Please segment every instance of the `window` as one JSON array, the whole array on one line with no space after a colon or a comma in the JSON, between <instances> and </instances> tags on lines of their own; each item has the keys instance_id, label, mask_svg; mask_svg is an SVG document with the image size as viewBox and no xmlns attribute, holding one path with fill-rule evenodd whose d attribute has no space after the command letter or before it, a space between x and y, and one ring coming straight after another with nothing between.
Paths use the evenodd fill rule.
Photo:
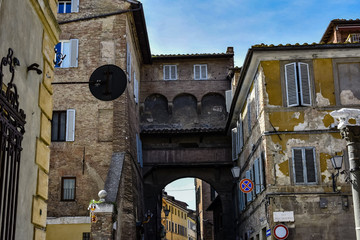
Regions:
<instances>
[{"instance_id":1,"label":"window","mask_svg":"<svg viewBox=\"0 0 360 240\"><path fill-rule=\"evenodd\" d=\"M127 71L128 81L131 81L131 55L130 46L128 42L127 45Z\"/></svg>"},{"instance_id":2,"label":"window","mask_svg":"<svg viewBox=\"0 0 360 240\"><path fill-rule=\"evenodd\" d=\"M71 39L69 40L61 40L55 47L57 53L61 53L64 57L65 56L61 64L56 64L55 67L60 68L78 67L78 39Z\"/></svg>"},{"instance_id":3,"label":"window","mask_svg":"<svg viewBox=\"0 0 360 240\"><path fill-rule=\"evenodd\" d=\"M139 99L138 94L139 90L138 81L137 82L135 71L134 73L134 95L135 103L138 103Z\"/></svg>"},{"instance_id":4,"label":"window","mask_svg":"<svg viewBox=\"0 0 360 240\"><path fill-rule=\"evenodd\" d=\"M53 114L52 123L51 140L54 141L74 141L75 131L75 109L69 109L66 111L54 111Z\"/></svg>"},{"instance_id":5,"label":"window","mask_svg":"<svg viewBox=\"0 0 360 240\"><path fill-rule=\"evenodd\" d=\"M302 148L293 148L292 151L293 164L294 176L294 180L295 184L313 184L317 182L316 168L315 159L315 149L311 147L304 147Z\"/></svg>"},{"instance_id":6,"label":"window","mask_svg":"<svg viewBox=\"0 0 360 240\"><path fill-rule=\"evenodd\" d=\"M300 62L292 62L294 63L285 64L285 77L286 91L287 105L288 107L295 106L311 106L311 94L310 83L309 64Z\"/></svg>"},{"instance_id":7,"label":"window","mask_svg":"<svg viewBox=\"0 0 360 240\"><path fill-rule=\"evenodd\" d=\"M61 200L64 201L74 201L75 199L76 182L76 178L74 177L62 177L62 183Z\"/></svg>"},{"instance_id":8,"label":"window","mask_svg":"<svg viewBox=\"0 0 360 240\"><path fill-rule=\"evenodd\" d=\"M207 65L205 64L196 64L198 65L194 65L194 79L197 80L206 80L207 78Z\"/></svg>"},{"instance_id":9,"label":"window","mask_svg":"<svg viewBox=\"0 0 360 240\"><path fill-rule=\"evenodd\" d=\"M137 148L137 157L138 163L139 163L142 168L143 166L142 150L142 142L138 134L136 134Z\"/></svg>"},{"instance_id":10,"label":"window","mask_svg":"<svg viewBox=\"0 0 360 240\"><path fill-rule=\"evenodd\" d=\"M90 232L83 232L83 236L82 240L90 240Z\"/></svg>"},{"instance_id":11,"label":"window","mask_svg":"<svg viewBox=\"0 0 360 240\"><path fill-rule=\"evenodd\" d=\"M255 187L255 193L258 194L262 192L265 188L264 179L263 162L262 156L256 159L255 159L254 163L254 167L255 183L254 181Z\"/></svg>"},{"instance_id":12,"label":"window","mask_svg":"<svg viewBox=\"0 0 360 240\"><path fill-rule=\"evenodd\" d=\"M78 12L79 8L79 0L59 0L58 3L58 13L65 13Z\"/></svg>"},{"instance_id":13,"label":"window","mask_svg":"<svg viewBox=\"0 0 360 240\"><path fill-rule=\"evenodd\" d=\"M175 65L164 65L163 70L164 80L176 80L177 78L177 66Z\"/></svg>"}]
</instances>

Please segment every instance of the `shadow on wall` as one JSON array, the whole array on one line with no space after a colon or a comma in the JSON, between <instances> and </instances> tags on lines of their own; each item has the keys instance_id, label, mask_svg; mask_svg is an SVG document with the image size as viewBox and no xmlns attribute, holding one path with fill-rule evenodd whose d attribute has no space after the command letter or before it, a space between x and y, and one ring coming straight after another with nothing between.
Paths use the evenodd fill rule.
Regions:
<instances>
[{"instance_id":1,"label":"shadow on wall","mask_svg":"<svg viewBox=\"0 0 360 240\"><path fill-rule=\"evenodd\" d=\"M143 129L147 130L154 129L181 129L204 128L225 128L227 114L226 109L225 100L222 95L215 93L209 93L202 98L201 102L198 102L194 96L190 94L181 94L175 97L171 103L163 95L157 94L153 94L147 97L141 109L141 122Z\"/></svg>"}]
</instances>

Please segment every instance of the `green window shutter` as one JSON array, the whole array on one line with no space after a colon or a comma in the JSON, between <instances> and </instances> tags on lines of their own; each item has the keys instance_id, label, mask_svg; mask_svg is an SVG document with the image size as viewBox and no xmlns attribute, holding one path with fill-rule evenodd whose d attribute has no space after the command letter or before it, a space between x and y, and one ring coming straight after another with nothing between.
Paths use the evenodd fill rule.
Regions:
<instances>
[{"instance_id":1,"label":"green window shutter","mask_svg":"<svg viewBox=\"0 0 360 240\"><path fill-rule=\"evenodd\" d=\"M298 92L297 76L296 67L296 63L285 64L285 74L286 90L287 102L287 106L291 107L292 106L297 106L299 105Z\"/></svg>"},{"instance_id":2,"label":"green window shutter","mask_svg":"<svg viewBox=\"0 0 360 240\"><path fill-rule=\"evenodd\" d=\"M294 171L295 183L304 183L304 169L303 160L302 149L293 149L293 155Z\"/></svg>"},{"instance_id":3,"label":"green window shutter","mask_svg":"<svg viewBox=\"0 0 360 240\"><path fill-rule=\"evenodd\" d=\"M314 149L310 149L308 148L304 150L305 152L306 170L307 183L316 183L316 170L314 154Z\"/></svg>"},{"instance_id":4,"label":"green window shutter","mask_svg":"<svg viewBox=\"0 0 360 240\"><path fill-rule=\"evenodd\" d=\"M300 89L301 101L301 105L306 106L311 106L311 96L310 81L309 68L308 64L299 62L298 65L299 73Z\"/></svg>"},{"instance_id":5,"label":"green window shutter","mask_svg":"<svg viewBox=\"0 0 360 240\"><path fill-rule=\"evenodd\" d=\"M67 110L66 123L66 141L74 141L75 135L75 109L69 109Z\"/></svg>"}]
</instances>

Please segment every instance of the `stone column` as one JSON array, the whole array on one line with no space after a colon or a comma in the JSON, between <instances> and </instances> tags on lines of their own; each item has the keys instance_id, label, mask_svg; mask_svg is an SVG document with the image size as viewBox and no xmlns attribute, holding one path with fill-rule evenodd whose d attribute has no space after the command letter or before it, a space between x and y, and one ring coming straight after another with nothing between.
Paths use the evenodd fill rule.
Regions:
<instances>
[{"instance_id":1,"label":"stone column","mask_svg":"<svg viewBox=\"0 0 360 240\"><path fill-rule=\"evenodd\" d=\"M340 120L338 127L340 130L341 135L346 141L347 149L349 157L350 172L350 176L352 187L352 193L354 209L355 227L356 235L356 239L360 240L360 109L348 109L344 108L337 111L334 111L330 113L333 117Z\"/></svg>"}]
</instances>

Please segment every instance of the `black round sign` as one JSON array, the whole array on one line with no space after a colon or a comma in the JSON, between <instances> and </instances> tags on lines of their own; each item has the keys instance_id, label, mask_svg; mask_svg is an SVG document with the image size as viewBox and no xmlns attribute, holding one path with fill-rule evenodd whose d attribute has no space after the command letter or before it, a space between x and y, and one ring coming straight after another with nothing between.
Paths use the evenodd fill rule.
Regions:
<instances>
[{"instance_id":1,"label":"black round sign","mask_svg":"<svg viewBox=\"0 0 360 240\"><path fill-rule=\"evenodd\" d=\"M98 99L104 101L110 101L115 99L119 97L123 93L126 88L127 83L127 79L126 75L122 69L114 65L103 65L95 70L90 76L89 85L90 92Z\"/></svg>"}]
</instances>

